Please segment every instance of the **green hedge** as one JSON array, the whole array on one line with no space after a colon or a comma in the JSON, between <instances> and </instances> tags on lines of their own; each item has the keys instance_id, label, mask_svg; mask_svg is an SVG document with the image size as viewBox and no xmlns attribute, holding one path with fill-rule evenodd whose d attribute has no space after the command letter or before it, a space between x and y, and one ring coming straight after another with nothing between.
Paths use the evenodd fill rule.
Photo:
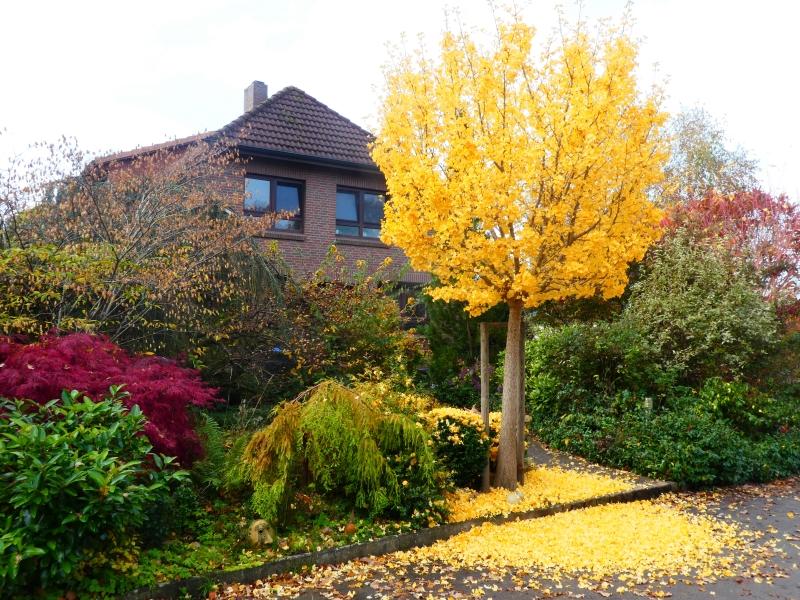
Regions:
<instances>
[{"instance_id":1,"label":"green hedge","mask_svg":"<svg viewBox=\"0 0 800 600\"><path fill-rule=\"evenodd\" d=\"M593 461L615 467L632 470L645 476L674 481L685 487L767 481L800 472L800 433L793 431L785 433L778 432L755 439L744 435L725 421L700 413L685 413L677 411L650 412L643 408L618 415L605 411L597 411L587 414L568 414L558 418L535 420L535 428L542 440L554 447L574 453Z\"/></svg>"}]
</instances>

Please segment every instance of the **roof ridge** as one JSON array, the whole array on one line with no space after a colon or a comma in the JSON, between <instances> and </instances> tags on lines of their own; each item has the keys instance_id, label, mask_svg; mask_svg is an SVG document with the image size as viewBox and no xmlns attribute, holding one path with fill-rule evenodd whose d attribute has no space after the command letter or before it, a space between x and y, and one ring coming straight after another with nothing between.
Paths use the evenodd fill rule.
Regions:
<instances>
[{"instance_id":1,"label":"roof ridge","mask_svg":"<svg viewBox=\"0 0 800 600\"><path fill-rule=\"evenodd\" d=\"M235 143L239 148L302 157L336 161L374 170L378 169L369 153L369 145L375 138L372 133L299 88L288 85L219 129L110 155L98 160L104 162L131 157L157 151L163 148L178 147L202 140L225 140Z\"/></svg>"},{"instance_id":2,"label":"roof ridge","mask_svg":"<svg viewBox=\"0 0 800 600\"><path fill-rule=\"evenodd\" d=\"M298 89L293 86L286 86L271 96L269 96L259 103L253 106L250 110L246 111L227 124L217 130L224 135L230 131L229 130L233 129L248 118L254 114L265 105L272 102L275 98L280 96L291 89Z\"/></svg>"},{"instance_id":3,"label":"roof ridge","mask_svg":"<svg viewBox=\"0 0 800 600\"><path fill-rule=\"evenodd\" d=\"M283 96L291 92L297 92L307 99L315 103L348 124L357 128L370 137L375 136L369 131L330 107L296 86L290 85L284 87L232 121L218 130L223 135L235 128L269 104L272 104L274 100Z\"/></svg>"}]
</instances>

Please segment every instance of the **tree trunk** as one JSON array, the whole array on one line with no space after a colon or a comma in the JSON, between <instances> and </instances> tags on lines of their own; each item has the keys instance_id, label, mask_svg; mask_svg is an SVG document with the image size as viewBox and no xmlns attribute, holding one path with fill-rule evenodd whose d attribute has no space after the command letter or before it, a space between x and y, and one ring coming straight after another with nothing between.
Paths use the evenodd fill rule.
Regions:
<instances>
[{"instance_id":1,"label":"tree trunk","mask_svg":"<svg viewBox=\"0 0 800 600\"><path fill-rule=\"evenodd\" d=\"M517 488L517 476L520 406L520 382L522 375L520 368L521 362L520 349L522 302L518 300L509 301L509 313L504 368L502 408L502 415L499 450L495 480L495 486L513 490Z\"/></svg>"}]
</instances>

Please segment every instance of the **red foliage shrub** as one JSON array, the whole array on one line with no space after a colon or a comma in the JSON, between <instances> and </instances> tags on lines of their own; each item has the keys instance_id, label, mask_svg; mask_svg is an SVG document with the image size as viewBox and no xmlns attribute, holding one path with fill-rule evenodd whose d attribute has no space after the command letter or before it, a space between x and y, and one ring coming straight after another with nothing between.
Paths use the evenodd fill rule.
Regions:
<instances>
[{"instance_id":1,"label":"red foliage shrub","mask_svg":"<svg viewBox=\"0 0 800 600\"><path fill-rule=\"evenodd\" d=\"M45 402L60 397L62 389L77 390L95 399L103 398L111 385L123 385L129 394L124 401L129 406L138 405L148 420L144 431L157 452L178 457L183 467L202 455L202 447L193 426L189 406L209 407L218 401L217 390L206 385L196 370L182 367L173 360L154 356L132 356L106 338L87 334L76 333L63 336L51 335L43 336L39 343L24 344L9 338L0 338L0 396Z\"/></svg>"},{"instance_id":2,"label":"red foliage shrub","mask_svg":"<svg viewBox=\"0 0 800 600\"><path fill-rule=\"evenodd\" d=\"M698 241L722 242L734 256L741 258L751 265L758 277L764 298L775 304L779 316L786 322L797 318L800 313L800 206L794 204L785 196L775 196L757 190L742 192L727 196L711 192L704 197L674 206L664 223L668 232L680 228L686 229Z\"/></svg>"}]
</instances>

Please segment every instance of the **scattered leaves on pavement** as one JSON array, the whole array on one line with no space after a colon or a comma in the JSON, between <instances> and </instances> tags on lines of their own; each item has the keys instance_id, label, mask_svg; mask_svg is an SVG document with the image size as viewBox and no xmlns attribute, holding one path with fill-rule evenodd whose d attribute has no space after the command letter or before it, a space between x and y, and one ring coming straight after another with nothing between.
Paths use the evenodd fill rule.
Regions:
<instances>
[{"instance_id":1,"label":"scattered leaves on pavement","mask_svg":"<svg viewBox=\"0 0 800 600\"><path fill-rule=\"evenodd\" d=\"M282 575L248 585L233 585L221 588L216 597L225 600L257 598L363 598L371 600L396 599L479 598L499 600L512 593L539 598L615 597L624 592L647 598L679 597L687 584L703 590L721 578L738 585L763 586L738 588L743 594L756 597L769 586L797 570L798 530L793 515L800 512L800 479L764 485L749 485L713 491L671 494L656 500L596 507L530 520L521 520L499 525L484 524L427 548L352 561L341 565L308 568L297 574ZM716 593L708 589L709 598Z\"/></svg>"}]
</instances>

